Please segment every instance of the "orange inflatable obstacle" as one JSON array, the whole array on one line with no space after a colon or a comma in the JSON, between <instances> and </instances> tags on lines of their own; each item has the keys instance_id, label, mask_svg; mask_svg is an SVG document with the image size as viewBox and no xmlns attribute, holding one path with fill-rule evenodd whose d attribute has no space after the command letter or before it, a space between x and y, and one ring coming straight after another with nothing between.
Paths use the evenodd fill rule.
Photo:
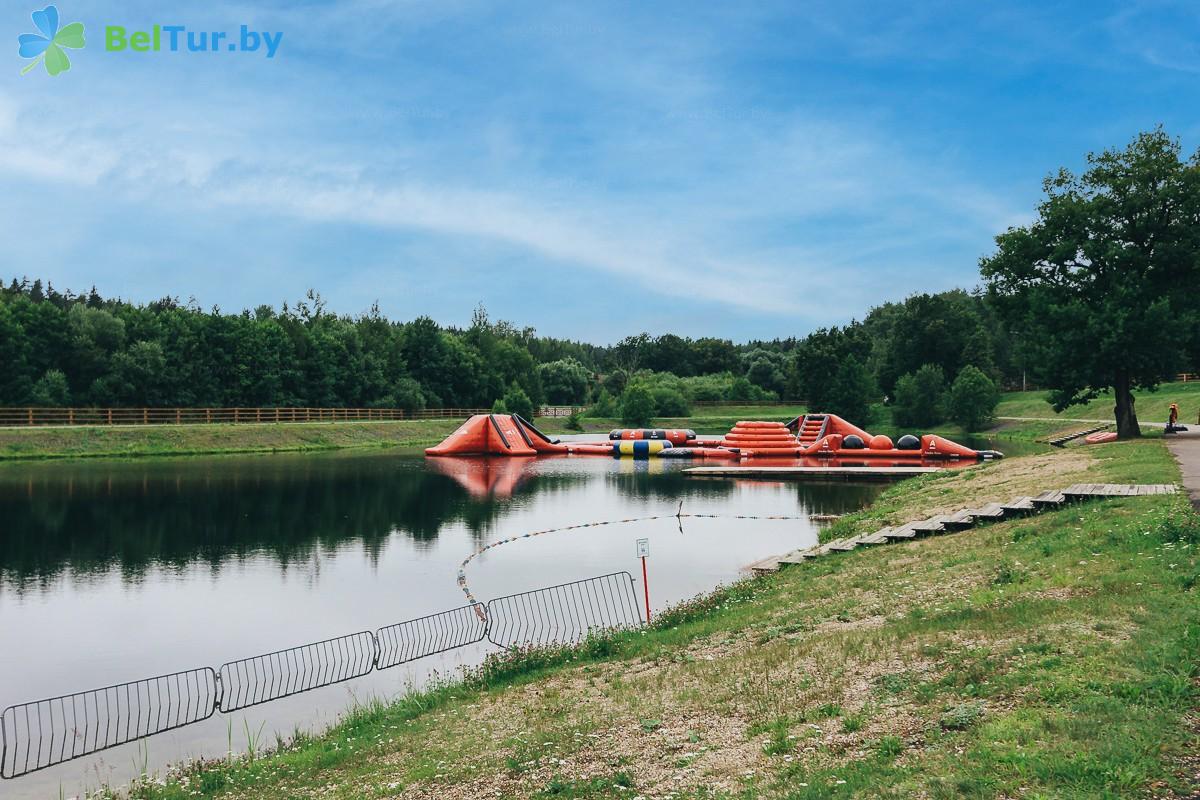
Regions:
<instances>
[{"instance_id":1,"label":"orange inflatable obstacle","mask_svg":"<svg viewBox=\"0 0 1200 800\"><path fill-rule=\"evenodd\" d=\"M609 435L609 440L658 440L669 441L675 446L686 446L697 438L695 431L688 429L613 429Z\"/></svg>"},{"instance_id":2,"label":"orange inflatable obstacle","mask_svg":"<svg viewBox=\"0 0 1200 800\"><path fill-rule=\"evenodd\" d=\"M539 451L534 446L531 438L513 415L501 414L473 415L438 446L426 449L426 455L477 455L486 454L516 456L535 456Z\"/></svg>"},{"instance_id":3,"label":"orange inflatable obstacle","mask_svg":"<svg viewBox=\"0 0 1200 800\"><path fill-rule=\"evenodd\" d=\"M427 456L454 456L495 455L517 457L545 454L650 457L670 448L674 445L668 437L621 438L605 443L564 443L549 437L519 415L499 414L483 414L472 416L440 444L425 450Z\"/></svg>"},{"instance_id":4,"label":"orange inflatable obstacle","mask_svg":"<svg viewBox=\"0 0 1200 800\"><path fill-rule=\"evenodd\" d=\"M911 434L902 436L894 442L887 435L873 435L834 414L808 414L793 420L786 425L787 429L798 433L799 455L825 457L935 460L944 459L988 459L1004 457L1002 453L990 450L978 451L934 434L927 434L920 437Z\"/></svg>"},{"instance_id":5,"label":"orange inflatable obstacle","mask_svg":"<svg viewBox=\"0 0 1200 800\"><path fill-rule=\"evenodd\" d=\"M895 442L886 435L873 435L836 415L828 414L809 414L786 423L753 421L739 421L722 439L699 439L686 451L677 450L662 455L684 457L700 452L734 452L740 458L806 459L810 458L845 459L900 462L974 459L978 460L1002 457L997 451L978 451L936 435L903 436Z\"/></svg>"},{"instance_id":6,"label":"orange inflatable obstacle","mask_svg":"<svg viewBox=\"0 0 1200 800\"><path fill-rule=\"evenodd\" d=\"M1002 454L995 451L978 451L936 435L905 435L893 442L889 436L872 434L833 414L807 414L788 423L761 421L738 421L724 437L700 439L691 430L639 429L616 429L609 434L610 441L602 443L564 443L547 436L519 415L484 414L472 416L442 443L424 451L431 456L486 455L526 457L544 454L703 458L733 460L755 458L797 459L803 458L871 460L902 462L1000 458Z\"/></svg>"}]
</instances>

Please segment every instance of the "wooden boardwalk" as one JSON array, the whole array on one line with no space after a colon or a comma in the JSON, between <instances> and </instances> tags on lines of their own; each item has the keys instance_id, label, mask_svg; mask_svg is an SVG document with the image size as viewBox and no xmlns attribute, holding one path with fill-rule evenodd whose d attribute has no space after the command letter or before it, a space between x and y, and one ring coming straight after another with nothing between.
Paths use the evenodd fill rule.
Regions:
<instances>
[{"instance_id":1,"label":"wooden boardwalk","mask_svg":"<svg viewBox=\"0 0 1200 800\"><path fill-rule=\"evenodd\" d=\"M828 542L760 560L749 565L748 569L757 574L777 571L784 565L795 564L831 553L849 551L861 546L869 546L934 534L967 529L979 523L1029 515L1048 508L1055 508L1069 502L1098 497L1116 497L1173 494L1178 488L1172 484L1102 484L1078 483L1060 490L1048 490L1035 496L1019 496L1005 503L988 503L978 507L961 509L950 514L939 515L895 527L886 527L874 532Z\"/></svg>"},{"instance_id":2,"label":"wooden boardwalk","mask_svg":"<svg viewBox=\"0 0 1200 800\"><path fill-rule=\"evenodd\" d=\"M1078 431L1048 440L1048 444L1058 447L1065 447L1069 442L1088 435L1102 431L1112 426L1108 423Z\"/></svg>"},{"instance_id":3,"label":"wooden boardwalk","mask_svg":"<svg viewBox=\"0 0 1200 800\"><path fill-rule=\"evenodd\" d=\"M941 468L933 467L900 466L888 467L799 467L771 466L722 466L718 467L695 467L684 470L686 474L702 477L732 477L766 479L787 479L811 481L894 480L912 476L939 472Z\"/></svg>"}]
</instances>

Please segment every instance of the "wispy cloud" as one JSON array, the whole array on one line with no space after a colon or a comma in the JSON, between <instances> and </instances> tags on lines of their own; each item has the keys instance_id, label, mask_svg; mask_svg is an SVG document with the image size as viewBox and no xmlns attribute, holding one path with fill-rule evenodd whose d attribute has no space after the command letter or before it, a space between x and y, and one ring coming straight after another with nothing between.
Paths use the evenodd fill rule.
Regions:
<instances>
[{"instance_id":1,"label":"wispy cloud","mask_svg":"<svg viewBox=\"0 0 1200 800\"><path fill-rule=\"evenodd\" d=\"M29 132L18 125L0 133L0 171L44 181L66 181L179 207L182 212L232 210L266 217L287 216L317 223L345 223L449 237L467 236L507 243L568 267L601 271L663 297L699 300L750 311L789 316L812 310L811 289L818 286L849 303L856 292L845 279L887 257L888 240L830 242L811 221L851 213L878 236L911 237L910 229L888 231L890 210L920 206L986 227L1001 218L1001 202L978 189L943 184L940 192L927 185L928 169L907 163L902 153L827 124L799 125L765 116L735 124L741 131L690 133L695 144L717 148L709 156L714 168L698 186L684 184L634 195L581 181L556 182L553 175L516 175L500 177L495 188L463 184L455 171L441 180L435 167L422 178L374 179L370 163L339 162L305 163L300 154L258 152L253 164L235 141L222 149L175 143L165 147L143 138L107 138L85 125L28 146ZM782 248L764 248L753 240L762 230L756 217L765 217L770 225L811 226L810 241L794 240ZM680 163L660 165L667 172L689 170L687 153Z\"/></svg>"}]
</instances>

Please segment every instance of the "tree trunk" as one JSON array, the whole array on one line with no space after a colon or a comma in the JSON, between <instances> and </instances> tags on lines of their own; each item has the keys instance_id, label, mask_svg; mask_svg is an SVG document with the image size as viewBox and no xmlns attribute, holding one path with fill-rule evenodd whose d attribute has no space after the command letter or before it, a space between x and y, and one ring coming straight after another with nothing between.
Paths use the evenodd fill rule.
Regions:
<instances>
[{"instance_id":1,"label":"tree trunk","mask_svg":"<svg viewBox=\"0 0 1200 800\"><path fill-rule=\"evenodd\" d=\"M1128 373L1122 370L1117 373L1113 386L1116 404L1114 410L1117 426L1118 438L1123 439L1136 438L1141 436L1140 427L1136 416L1135 402L1130 389L1130 381Z\"/></svg>"}]
</instances>

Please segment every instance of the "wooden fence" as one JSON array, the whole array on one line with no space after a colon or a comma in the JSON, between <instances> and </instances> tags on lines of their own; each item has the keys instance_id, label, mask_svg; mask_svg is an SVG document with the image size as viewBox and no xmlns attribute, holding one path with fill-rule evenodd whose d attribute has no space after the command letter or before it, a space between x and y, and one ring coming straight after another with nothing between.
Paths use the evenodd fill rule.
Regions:
<instances>
[{"instance_id":1,"label":"wooden fence","mask_svg":"<svg viewBox=\"0 0 1200 800\"><path fill-rule=\"evenodd\" d=\"M472 415L491 413L489 408L444 408L407 411L400 409L289 407L193 408L69 408L47 407L0 407L0 427L30 426L216 424L336 422L347 421L386 421L432 419L464 419ZM697 401L692 405L703 408L762 406L792 407L805 405L803 400L789 401ZM578 406L543 406L535 413L537 417L566 417L585 408Z\"/></svg>"},{"instance_id":2,"label":"wooden fence","mask_svg":"<svg viewBox=\"0 0 1200 800\"><path fill-rule=\"evenodd\" d=\"M708 408L733 407L788 407L807 406L807 400L775 400L755 401L751 400L743 401L694 401L690 404L695 407Z\"/></svg>"},{"instance_id":3,"label":"wooden fence","mask_svg":"<svg viewBox=\"0 0 1200 800\"><path fill-rule=\"evenodd\" d=\"M0 407L0 426L142 425L284 423L417 420L422 419L464 419L475 414L490 413L491 409L467 408L450 408L414 410L392 409L281 407L259 408L82 408ZM536 416L551 417L564 417L579 409L565 406L548 406L540 408Z\"/></svg>"}]
</instances>

